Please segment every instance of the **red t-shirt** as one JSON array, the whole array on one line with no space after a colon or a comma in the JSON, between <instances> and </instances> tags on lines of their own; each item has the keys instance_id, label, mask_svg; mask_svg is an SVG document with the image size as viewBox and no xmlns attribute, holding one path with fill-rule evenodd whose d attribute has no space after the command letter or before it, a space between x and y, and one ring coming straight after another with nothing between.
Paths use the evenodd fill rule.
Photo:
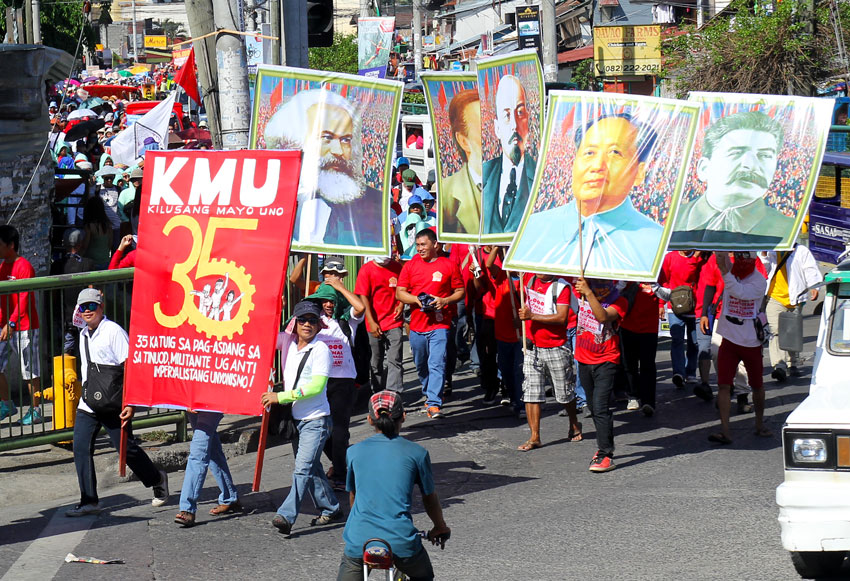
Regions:
<instances>
[{"instance_id":1,"label":"red t-shirt","mask_svg":"<svg viewBox=\"0 0 850 581\"><path fill-rule=\"evenodd\" d=\"M482 270L482 274L479 281L483 288L479 293L478 297L482 306L481 312L485 318L492 319L496 318L496 294L497 280L505 273L501 268L502 264L502 260L497 256L494 264L495 276L491 270L486 267L486 261L489 254L480 249L477 257Z\"/></svg>"},{"instance_id":2,"label":"red t-shirt","mask_svg":"<svg viewBox=\"0 0 850 581\"><path fill-rule=\"evenodd\" d=\"M396 289L402 266L399 262L392 260L385 266L381 265L374 261L370 261L363 265L358 274L354 290L355 294L367 296L369 299L375 314L376 321L382 330L386 331L403 326L403 320L397 320L394 315L394 311L399 303L395 296ZM367 319L367 329L372 332Z\"/></svg>"},{"instance_id":3,"label":"red t-shirt","mask_svg":"<svg viewBox=\"0 0 850 581\"><path fill-rule=\"evenodd\" d=\"M557 278L547 282L542 281L539 277L527 272L523 280L526 290L525 305L535 314L553 314L552 310L546 310L546 303L551 300L551 287L557 280L562 288L555 301L556 305L570 305L570 288L563 278ZM565 344L567 340L567 324L556 324L527 321L527 331L535 346L543 348L559 347Z\"/></svg>"},{"instance_id":4,"label":"red t-shirt","mask_svg":"<svg viewBox=\"0 0 850 581\"><path fill-rule=\"evenodd\" d=\"M0 296L0 325L4 325L9 321L15 322L17 331L23 331L39 328L39 321L35 301L35 296L29 292L16 292L8 295ZM19 256L12 264L5 261L0 262L0 281L26 279L35 277L35 272L28 260Z\"/></svg>"},{"instance_id":5,"label":"red t-shirt","mask_svg":"<svg viewBox=\"0 0 850 581\"><path fill-rule=\"evenodd\" d=\"M606 362L619 363L620 357L619 335L617 331L618 322L610 323L599 323L593 314L589 304L586 300L580 300L576 339L575 360L583 364L598 364ZM601 301L603 307L614 307L622 320L629 305L625 297L615 295L615 300L609 303L607 298Z\"/></svg>"},{"instance_id":6,"label":"red t-shirt","mask_svg":"<svg viewBox=\"0 0 850 581\"><path fill-rule=\"evenodd\" d=\"M472 274L469 270L471 259L469 255L469 245L458 243L452 243L449 253L449 258L458 268L463 281L463 285L465 290L464 302L468 312L472 312L477 295L472 278Z\"/></svg>"},{"instance_id":7,"label":"red t-shirt","mask_svg":"<svg viewBox=\"0 0 850 581\"><path fill-rule=\"evenodd\" d=\"M409 293L415 296L424 293L438 297L449 297L455 289L464 287L459 269L449 258L439 257L430 262L425 262L418 254L405 264L400 273L398 286L406 288ZM424 312L414 305L411 312L410 330L415 332L424 333L438 329L448 329L456 312L456 305L452 304L439 311Z\"/></svg>"},{"instance_id":8,"label":"red t-shirt","mask_svg":"<svg viewBox=\"0 0 850 581\"><path fill-rule=\"evenodd\" d=\"M671 289L684 285L689 285L694 289L696 306L695 312L700 313L702 305L702 298L697 291L701 269L708 259L696 252L690 257L684 256L678 251L670 251L664 258L659 276L659 285ZM671 306L668 301L667 306Z\"/></svg>"},{"instance_id":9,"label":"red t-shirt","mask_svg":"<svg viewBox=\"0 0 850 581\"><path fill-rule=\"evenodd\" d=\"M634 301L630 311L624 317L621 322L621 327L635 333L657 333L659 324L659 301L653 292L650 289L649 292L639 289L635 295Z\"/></svg>"},{"instance_id":10,"label":"red t-shirt","mask_svg":"<svg viewBox=\"0 0 850 581\"><path fill-rule=\"evenodd\" d=\"M515 343L519 341L518 330L514 325L514 318L519 308L519 281L513 282L504 271L500 271L495 280L496 284L494 293L495 299L495 315L494 327L496 340L507 343ZM515 295L512 301L510 294L510 287L513 283Z\"/></svg>"}]
</instances>

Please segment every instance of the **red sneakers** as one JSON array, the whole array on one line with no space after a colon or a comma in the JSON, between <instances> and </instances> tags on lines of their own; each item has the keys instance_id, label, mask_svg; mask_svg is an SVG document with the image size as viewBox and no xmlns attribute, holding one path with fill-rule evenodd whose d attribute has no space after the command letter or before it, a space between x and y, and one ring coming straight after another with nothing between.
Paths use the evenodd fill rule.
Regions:
<instances>
[{"instance_id":1,"label":"red sneakers","mask_svg":"<svg viewBox=\"0 0 850 581\"><path fill-rule=\"evenodd\" d=\"M429 418L434 419L442 418L443 414L440 408L435 406L427 408L427 413Z\"/></svg>"},{"instance_id":2,"label":"red sneakers","mask_svg":"<svg viewBox=\"0 0 850 581\"><path fill-rule=\"evenodd\" d=\"M606 456L602 456L598 451L591 461L589 468L590 471L595 472L605 472L610 471L616 468L616 466L611 458Z\"/></svg>"}]
</instances>

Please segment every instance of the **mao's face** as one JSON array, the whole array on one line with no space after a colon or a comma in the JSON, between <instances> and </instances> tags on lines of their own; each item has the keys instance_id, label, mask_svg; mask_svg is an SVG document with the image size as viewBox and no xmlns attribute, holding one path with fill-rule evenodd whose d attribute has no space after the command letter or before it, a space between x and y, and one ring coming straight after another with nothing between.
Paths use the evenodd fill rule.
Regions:
<instances>
[{"instance_id":1,"label":"mao's face","mask_svg":"<svg viewBox=\"0 0 850 581\"><path fill-rule=\"evenodd\" d=\"M709 202L715 209L726 209L745 205L763 197L768 189L776 170L780 145L771 133L747 129L732 130L721 138L714 149L710 158L702 157L698 163L697 172L699 179L706 182L706 195Z\"/></svg>"},{"instance_id":2,"label":"mao's face","mask_svg":"<svg viewBox=\"0 0 850 581\"><path fill-rule=\"evenodd\" d=\"M645 173L645 165L637 159L637 129L625 118L612 117L603 119L593 125L584 135L577 149L573 166L572 189L575 199L587 205L582 207L582 211L585 215L615 207L623 201L635 184L643 180Z\"/></svg>"},{"instance_id":3,"label":"mao's face","mask_svg":"<svg viewBox=\"0 0 850 581\"><path fill-rule=\"evenodd\" d=\"M525 90L517 80L511 77L505 77L499 84L495 100L496 118L494 122L495 132L501 144L504 154L512 161L514 165L518 165L525 151L528 132L528 111L527 111Z\"/></svg>"},{"instance_id":4,"label":"mao's face","mask_svg":"<svg viewBox=\"0 0 850 581\"><path fill-rule=\"evenodd\" d=\"M350 160L352 150L351 145L354 128L350 115L342 108L330 105L314 105L307 109L308 126L316 129L320 143L319 153L321 158L331 155L335 157ZM321 118L316 118L321 112Z\"/></svg>"},{"instance_id":5,"label":"mao's face","mask_svg":"<svg viewBox=\"0 0 850 581\"><path fill-rule=\"evenodd\" d=\"M457 132L456 139L466 154L467 160L473 170L477 174L481 174L482 155L481 134L481 116L480 101L476 100L469 103L464 109L463 115L467 130L467 135Z\"/></svg>"}]
</instances>

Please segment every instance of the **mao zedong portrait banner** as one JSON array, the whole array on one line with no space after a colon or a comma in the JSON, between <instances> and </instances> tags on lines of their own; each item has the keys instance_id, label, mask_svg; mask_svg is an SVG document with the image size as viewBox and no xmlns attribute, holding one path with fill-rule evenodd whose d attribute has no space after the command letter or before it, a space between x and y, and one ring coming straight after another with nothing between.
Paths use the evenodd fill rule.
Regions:
<instances>
[{"instance_id":1,"label":"mao zedong portrait banner","mask_svg":"<svg viewBox=\"0 0 850 581\"><path fill-rule=\"evenodd\" d=\"M552 91L549 95L549 111L541 161L543 168L538 174L525 217L506 258L506 269L569 275L583 273L588 277L643 281L656 279L669 240L696 129L699 107L689 102L638 96L562 91Z\"/></svg>"},{"instance_id":2,"label":"mao zedong portrait banner","mask_svg":"<svg viewBox=\"0 0 850 581\"><path fill-rule=\"evenodd\" d=\"M480 96L482 159L482 209L481 240L492 243L509 244L517 230L528 200L538 162L543 121L544 93L542 71L537 53L533 48L487 59L478 62L478 87Z\"/></svg>"},{"instance_id":3,"label":"mao zedong portrait banner","mask_svg":"<svg viewBox=\"0 0 850 581\"><path fill-rule=\"evenodd\" d=\"M814 190L830 126L833 101L828 99L786 96L709 93L690 93L689 100L701 105L701 115L685 189L670 245L672 249L749 250L790 250L795 242Z\"/></svg>"},{"instance_id":4,"label":"mao zedong portrait banner","mask_svg":"<svg viewBox=\"0 0 850 581\"><path fill-rule=\"evenodd\" d=\"M392 159L400 109L403 85L399 82L322 71L259 65L251 128L250 143L253 149L299 149L303 151L302 169L298 191L298 206L292 244L292 250L347 255L371 255L386 256L390 254L389 217Z\"/></svg>"},{"instance_id":5,"label":"mao zedong portrait banner","mask_svg":"<svg viewBox=\"0 0 850 581\"><path fill-rule=\"evenodd\" d=\"M124 404L254 415L261 413L260 394L267 389L280 318L283 283L295 211L300 155L297 151L242 151L149 152L146 159L131 316L129 353Z\"/></svg>"},{"instance_id":6,"label":"mao zedong portrait banner","mask_svg":"<svg viewBox=\"0 0 850 581\"><path fill-rule=\"evenodd\" d=\"M437 233L439 241L478 243L481 215L482 160L481 147L481 112L476 73L455 72L422 73L422 80L430 114L437 169L438 200Z\"/></svg>"}]
</instances>

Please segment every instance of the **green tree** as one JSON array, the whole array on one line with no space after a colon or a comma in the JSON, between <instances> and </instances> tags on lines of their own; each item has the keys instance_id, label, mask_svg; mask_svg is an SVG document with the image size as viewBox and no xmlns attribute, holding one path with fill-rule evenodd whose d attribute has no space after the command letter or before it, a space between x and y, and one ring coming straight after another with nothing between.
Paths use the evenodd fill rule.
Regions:
<instances>
[{"instance_id":1,"label":"green tree","mask_svg":"<svg viewBox=\"0 0 850 581\"><path fill-rule=\"evenodd\" d=\"M317 47L309 49L309 67L313 69L344 73L356 74L358 70L357 37L352 35L335 34L333 46L329 47Z\"/></svg>"},{"instance_id":2,"label":"green tree","mask_svg":"<svg viewBox=\"0 0 850 581\"><path fill-rule=\"evenodd\" d=\"M776 9L771 13L754 9L752 0L733 0L727 12L713 19L700 30L690 27L686 28L687 33L664 42L664 76L669 78L676 94L683 97L690 91L740 92L766 94L810 94L814 86L835 74L847 74L835 63L836 43L826 3L817 3L813 15L806 12L807 3L793 0L775 3ZM847 5L840 2L843 26L849 24Z\"/></svg>"},{"instance_id":3,"label":"green tree","mask_svg":"<svg viewBox=\"0 0 850 581\"><path fill-rule=\"evenodd\" d=\"M42 41L44 45L60 49L74 55L81 26L83 27L83 44L92 50L99 38L96 29L83 17L82 10L83 2L41 2L41 25ZM0 0L0 9L5 13L6 6L21 8L24 0ZM0 30L5 37L4 17L0 22Z\"/></svg>"},{"instance_id":4,"label":"green tree","mask_svg":"<svg viewBox=\"0 0 850 581\"><path fill-rule=\"evenodd\" d=\"M159 22L158 25L163 34L167 37L168 45L172 44L177 36L185 36L187 33L181 24L166 18L166 19Z\"/></svg>"}]
</instances>

